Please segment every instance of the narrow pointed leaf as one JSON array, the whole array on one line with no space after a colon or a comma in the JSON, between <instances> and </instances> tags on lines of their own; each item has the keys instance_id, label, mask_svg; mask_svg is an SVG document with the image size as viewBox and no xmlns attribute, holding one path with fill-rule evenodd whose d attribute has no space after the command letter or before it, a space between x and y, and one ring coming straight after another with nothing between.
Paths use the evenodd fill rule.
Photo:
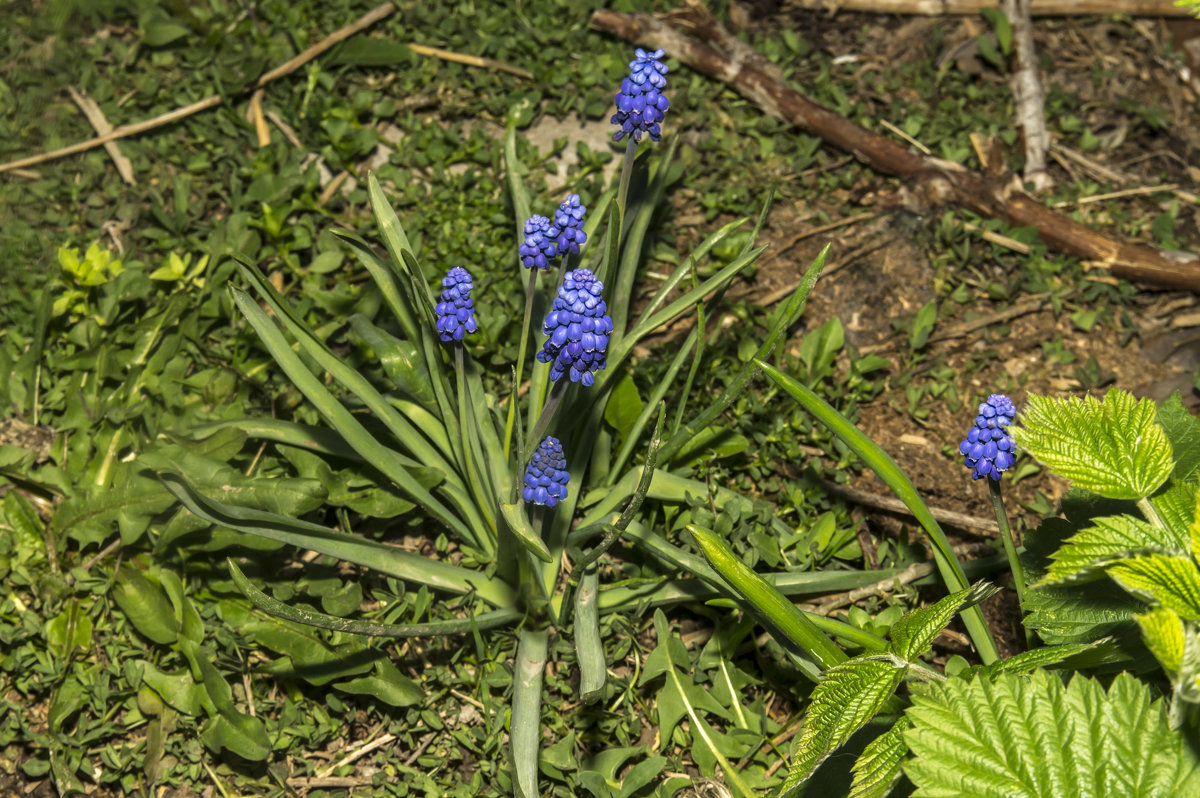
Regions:
<instances>
[{"instance_id":1,"label":"narrow pointed leaf","mask_svg":"<svg viewBox=\"0 0 1200 798\"><path fill-rule=\"evenodd\" d=\"M518 798L537 798L541 795L538 785L538 762L541 736L540 709L542 697L542 680L547 658L547 631L528 628L521 629L516 657L511 717L510 741L512 753L515 788Z\"/></svg>"},{"instance_id":2,"label":"narrow pointed leaf","mask_svg":"<svg viewBox=\"0 0 1200 798\"><path fill-rule=\"evenodd\" d=\"M890 455L808 387L759 359L758 364L770 379L792 396L799 404L836 434L904 503L925 529L931 540L938 569L948 589L952 592L964 591L968 586L963 572L943 531L909 479ZM999 659L998 650L980 610L975 606L963 612L963 621L982 660L987 664Z\"/></svg>"},{"instance_id":3,"label":"narrow pointed leaf","mask_svg":"<svg viewBox=\"0 0 1200 798\"><path fill-rule=\"evenodd\" d=\"M603 645L600 635L598 594L599 590L599 578L595 566L586 570L574 595L574 642L580 670L580 697L586 703L593 703L602 698L606 677L606 663Z\"/></svg>"},{"instance_id":4,"label":"narrow pointed leaf","mask_svg":"<svg viewBox=\"0 0 1200 798\"><path fill-rule=\"evenodd\" d=\"M907 718L901 718L886 732L867 745L852 767L853 776L849 798L884 798L892 789L901 776L901 765L908 752L908 747L903 738L903 733L911 726Z\"/></svg>"},{"instance_id":5,"label":"narrow pointed leaf","mask_svg":"<svg viewBox=\"0 0 1200 798\"><path fill-rule=\"evenodd\" d=\"M934 638L938 636L957 614L967 607L974 606L999 592L999 588L987 583L980 583L970 588L947 596L931 606L911 611L893 625L889 633L893 653L905 660L914 661L928 650Z\"/></svg>"},{"instance_id":6,"label":"narrow pointed leaf","mask_svg":"<svg viewBox=\"0 0 1200 798\"><path fill-rule=\"evenodd\" d=\"M165 487L192 512L206 521L246 534L253 535L308 549L369 568L399 578L454 593L467 593L473 590L483 599L498 607L512 607L515 599L512 590L501 581L471 570L427 558L374 541L307 522L254 509L221 504L198 493L179 475L163 473L159 475Z\"/></svg>"}]
</instances>

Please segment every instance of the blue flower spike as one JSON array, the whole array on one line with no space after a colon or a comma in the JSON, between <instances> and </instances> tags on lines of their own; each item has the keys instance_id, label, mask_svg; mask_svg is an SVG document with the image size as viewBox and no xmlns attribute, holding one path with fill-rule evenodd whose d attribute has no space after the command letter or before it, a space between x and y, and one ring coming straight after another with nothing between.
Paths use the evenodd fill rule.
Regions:
<instances>
[{"instance_id":1,"label":"blue flower spike","mask_svg":"<svg viewBox=\"0 0 1200 798\"><path fill-rule=\"evenodd\" d=\"M559 250L555 242L559 234L549 218L535 214L525 222L524 229L525 239L518 249L524 268L546 270L559 255Z\"/></svg>"},{"instance_id":2,"label":"blue flower spike","mask_svg":"<svg viewBox=\"0 0 1200 798\"><path fill-rule=\"evenodd\" d=\"M602 296L603 285L589 269L578 269L566 273L550 311L544 320L543 331L548 337L537 356L538 362L551 363L550 379L557 382L565 373L572 382L582 382L586 387L594 383L594 373L606 366L606 350L613 325Z\"/></svg>"},{"instance_id":3,"label":"blue flower spike","mask_svg":"<svg viewBox=\"0 0 1200 798\"><path fill-rule=\"evenodd\" d=\"M555 243L558 253L565 255L569 253L578 254L581 246L586 242L587 236L583 230L584 218L587 208L582 204L579 194L570 194L561 204L555 213L553 231L557 232Z\"/></svg>"},{"instance_id":4,"label":"blue flower spike","mask_svg":"<svg viewBox=\"0 0 1200 798\"><path fill-rule=\"evenodd\" d=\"M648 134L653 141L659 141L661 134L660 124L669 108L669 102L662 92L666 86L667 65L661 61L665 54L661 48L650 54L638 47L635 52L635 59L629 63L630 73L623 81L620 90L615 99L617 111L610 120L621 128L614 135L614 141L621 141L626 135L631 135L635 141L640 141L643 134Z\"/></svg>"},{"instance_id":5,"label":"blue flower spike","mask_svg":"<svg viewBox=\"0 0 1200 798\"><path fill-rule=\"evenodd\" d=\"M526 469L524 480L523 498L525 502L554 508L559 501L567 499L567 486L570 476L566 469L566 459L560 440L549 436L544 438L534 453Z\"/></svg>"},{"instance_id":6,"label":"blue flower spike","mask_svg":"<svg viewBox=\"0 0 1200 798\"><path fill-rule=\"evenodd\" d=\"M973 470L973 479L989 477L998 482L1003 472L1012 467L1015 461L1015 445L1006 428L1014 422L1016 411L1015 405L1006 395L992 393L985 402L979 405L979 414L966 439L960 444L959 451L965 457L964 464Z\"/></svg>"},{"instance_id":7,"label":"blue flower spike","mask_svg":"<svg viewBox=\"0 0 1200 798\"><path fill-rule=\"evenodd\" d=\"M473 281L469 272L461 267L454 267L448 271L442 282L443 289L438 303L435 308L436 324L441 342L461 342L467 333L477 332L477 324L474 314L474 304L470 295L473 288Z\"/></svg>"}]
</instances>

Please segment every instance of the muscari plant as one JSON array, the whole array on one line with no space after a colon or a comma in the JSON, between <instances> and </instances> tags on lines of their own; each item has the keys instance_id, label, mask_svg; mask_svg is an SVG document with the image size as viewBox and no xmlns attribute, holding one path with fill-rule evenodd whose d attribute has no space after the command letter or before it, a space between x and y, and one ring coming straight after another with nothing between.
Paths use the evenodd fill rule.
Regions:
<instances>
[{"instance_id":1,"label":"muscari plant","mask_svg":"<svg viewBox=\"0 0 1200 798\"><path fill-rule=\"evenodd\" d=\"M927 662L932 641L954 617L998 592L984 582L958 590L929 607L913 610L891 625L886 639L864 632L838 641L861 652L853 656L819 638L808 618L766 580L738 561L720 534L693 526L691 532L732 596L771 620L767 625L783 645L810 650L820 669L780 796L802 796L827 758L870 723L875 735L851 764L851 797L888 796L906 776L914 796L1179 795L1200 791L1200 763L1194 739L1200 657L1196 624L1200 619L1200 500L1200 423L1184 410L1177 394L1156 412L1153 403L1114 389L1101 401L1094 398L1057 400L1033 396L1017 428L1015 404L997 393L981 404L975 424L959 449L974 478L988 481L1016 588L1029 615L1026 624L1050 644L1001 660L994 649L976 645L982 664L938 670ZM1014 464L1017 444L1076 484L1063 506L1068 518L1048 518L1033 536L1026 561L1041 580L1029 588L1005 519L999 489L1002 475ZM886 453L802 384L766 363L759 363L771 379L828 426L903 499L928 532L936 557L944 537L911 485ZM1145 648L1158 660L1174 692L1170 701L1128 671L1144 670L1128 632L1135 624ZM1126 599L1086 587L1107 576L1132 594ZM737 795L753 794L735 770L720 760ZM1088 669L1109 673L1103 680L1085 675Z\"/></svg>"},{"instance_id":2,"label":"muscari plant","mask_svg":"<svg viewBox=\"0 0 1200 798\"><path fill-rule=\"evenodd\" d=\"M639 51L617 97L616 138L627 142L620 183L597 200L590 213L581 198L571 194L551 216L534 215L517 169L515 123L508 126L504 147L519 242L513 264L457 265L444 273L440 297L374 175L367 177L368 198L389 257L381 260L368 243L347 232L337 232L369 274L393 320L378 324L361 314L313 329L252 262L239 262L239 271L258 297L231 287L235 303L282 370L329 424L322 428L271 419L236 420L213 425L374 468L382 485L397 492L453 537L462 556L458 563L430 559L353 533L205 496L178 470L159 468L160 480L194 515L221 528L306 548L442 594L461 597L457 618L402 625L341 618L281 603L256 588L231 558L227 565L236 584L259 609L290 621L342 632L393 638L484 633L491 628L519 625L509 724L513 791L537 796L541 682L552 628L575 639L582 699L593 702L604 695L606 665L598 620L603 612L690 600L713 594L724 584L695 556L654 529L644 501L681 503L712 493L707 485L670 469L714 436L718 419L750 382L757 366L747 361L726 392L687 414L706 338L704 306L717 303L732 279L752 265L764 248L751 245L767 210L735 257L701 278L709 254L749 220L730 222L700 243L654 291L635 315L632 300L647 229L672 175L673 141L655 158L637 153L643 137L659 143L666 101L664 53ZM475 304L489 301L474 286L486 269L529 269L520 349L508 388L497 392L471 350ZM633 348L649 334L693 311L699 319L645 403L629 413ZM601 589L599 560L624 537L661 567L662 579ZM825 258L823 252L772 319L756 357L771 358L785 330L798 319ZM349 366L327 341L342 324L376 356L391 385L381 385ZM780 575L774 584L788 593L851 589L879 578L873 573ZM667 422L662 397L685 373L671 421ZM717 488L713 504L751 506L746 498ZM855 636L854 626L818 617L811 623ZM534 318L543 319L535 358L528 358ZM623 418L620 443L604 425L613 416ZM635 463L636 447L649 431L651 442L640 464ZM699 569L711 578L705 581L675 577ZM809 663L820 655L800 650L796 655ZM778 533L794 532L777 518ZM339 399L330 381L346 392Z\"/></svg>"}]
</instances>

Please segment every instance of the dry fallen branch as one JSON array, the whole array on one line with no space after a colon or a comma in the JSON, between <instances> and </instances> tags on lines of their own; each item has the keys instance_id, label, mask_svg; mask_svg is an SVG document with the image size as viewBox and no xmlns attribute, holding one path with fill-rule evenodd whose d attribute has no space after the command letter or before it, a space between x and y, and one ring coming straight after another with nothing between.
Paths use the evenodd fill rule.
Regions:
<instances>
[{"instance_id":1,"label":"dry fallen branch","mask_svg":"<svg viewBox=\"0 0 1200 798\"><path fill-rule=\"evenodd\" d=\"M167 125L222 104L224 98L220 95L212 95L192 104L135 124L121 126L97 137L52 151L0 164L0 173L21 170L25 167L80 153L111 142ZM283 64L262 75L247 91L255 92L274 80L288 75L342 41L373 25L395 11L396 7L391 1L378 6L352 23L336 31ZM528 71L493 60L462 55L439 49L410 44L410 48L415 52L461 63L504 71L528 79L533 77ZM262 119L260 98L258 103L251 102L251 120L255 125L261 147L265 137L269 139L269 133Z\"/></svg>"},{"instance_id":2,"label":"dry fallen branch","mask_svg":"<svg viewBox=\"0 0 1200 798\"><path fill-rule=\"evenodd\" d=\"M1171 253L1143 244L1121 240L1077 222L1050 209L1019 189L1011 175L989 178L954 163L916 153L889 138L874 133L829 110L784 84L777 68L749 46L734 37L702 8L692 5L671 16L678 29L644 13L624 14L601 9L593 14L591 27L648 48L662 48L695 70L727 83L767 113L789 122L851 154L876 171L904 178L903 203L922 209L953 203L988 217L999 218L1016 227L1035 227L1048 247L1108 268L1117 278L1200 292L1200 257Z\"/></svg>"},{"instance_id":3,"label":"dry fallen branch","mask_svg":"<svg viewBox=\"0 0 1200 798\"><path fill-rule=\"evenodd\" d=\"M996 7L996 0L791 0L790 5L801 8L825 11L832 10L930 16L979 14L982 9ZM1188 10L1174 5L1173 0L1031 0L1031 14L1044 16L1128 14L1138 16L1188 16Z\"/></svg>"},{"instance_id":4,"label":"dry fallen branch","mask_svg":"<svg viewBox=\"0 0 1200 798\"><path fill-rule=\"evenodd\" d=\"M1024 181L1033 184L1035 192L1045 191L1052 183L1047 169L1046 156L1050 140L1045 121L1042 84L1038 72L1038 61L1032 34L1031 0L1002 0L1002 8L1011 25L1014 52L1011 85L1016 109L1017 125L1023 134L1025 154Z\"/></svg>"},{"instance_id":5,"label":"dry fallen branch","mask_svg":"<svg viewBox=\"0 0 1200 798\"><path fill-rule=\"evenodd\" d=\"M111 132L112 128L98 104L91 98L81 93L72 86L67 86L68 91L72 99L84 114L97 134L102 136ZM104 145L114 163L121 178L127 185L137 185L130 159L124 155L115 141L110 141Z\"/></svg>"}]
</instances>

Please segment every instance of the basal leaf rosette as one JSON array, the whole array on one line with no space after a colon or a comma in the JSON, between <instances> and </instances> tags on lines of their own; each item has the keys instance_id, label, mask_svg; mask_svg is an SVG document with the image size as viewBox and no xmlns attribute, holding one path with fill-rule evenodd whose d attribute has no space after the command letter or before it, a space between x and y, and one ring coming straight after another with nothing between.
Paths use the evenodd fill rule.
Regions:
<instances>
[{"instance_id":1,"label":"basal leaf rosette","mask_svg":"<svg viewBox=\"0 0 1200 798\"><path fill-rule=\"evenodd\" d=\"M1079 487L1108 498L1137 500L1152 495L1171 475L1174 465L1172 448L1165 431L1156 421L1157 409L1150 399L1139 400L1123 390L1111 389L1101 401L1093 396L1058 399L1030 394L1019 425L1010 428L1018 446Z\"/></svg>"}]
</instances>

